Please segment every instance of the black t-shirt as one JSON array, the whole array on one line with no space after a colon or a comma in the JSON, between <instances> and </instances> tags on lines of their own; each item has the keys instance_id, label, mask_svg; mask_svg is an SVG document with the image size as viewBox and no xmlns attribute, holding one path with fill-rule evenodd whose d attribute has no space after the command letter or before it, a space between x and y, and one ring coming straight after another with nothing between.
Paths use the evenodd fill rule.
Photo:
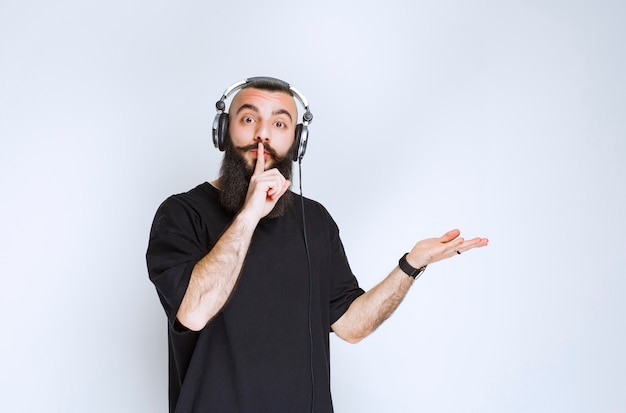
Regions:
<instances>
[{"instance_id":1,"label":"black t-shirt","mask_svg":"<svg viewBox=\"0 0 626 413\"><path fill-rule=\"evenodd\" d=\"M363 293L349 267L336 224L322 205L305 198L306 243L300 199L296 195L285 216L274 219L263 219L256 228L238 283L230 299L220 313L200 332L186 330L175 318L186 290L194 265L209 252L234 217L218 204L218 190L205 182L187 193L171 196L158 209L152 227L147 254L148 270L169 320L169 384L171 412L306 412L310 410L312 391L316 412L333 412L330 391L329 336L331 324L341 317L355 298Z\"/></svg>"}]
</instances>

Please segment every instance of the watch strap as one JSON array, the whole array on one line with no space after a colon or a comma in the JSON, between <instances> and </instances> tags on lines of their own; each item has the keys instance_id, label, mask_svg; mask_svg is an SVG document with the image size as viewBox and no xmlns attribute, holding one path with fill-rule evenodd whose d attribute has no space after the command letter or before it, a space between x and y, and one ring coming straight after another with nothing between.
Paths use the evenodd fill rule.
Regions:
<instances>
[{"instance_id":1,"label":"watch strap","mask_svg":"<svg viewBox=\"0 0 626 413\"><path fill-rule=\"evenodd\" d=\"M409 276L415 279L417 279L425 270L427 266L426 265L420 268L415 268L409 264L407 260L406 261L406 257L409 253L405 253L400 259L398 264L400 269Z\"/></svg>"}]
</instances>

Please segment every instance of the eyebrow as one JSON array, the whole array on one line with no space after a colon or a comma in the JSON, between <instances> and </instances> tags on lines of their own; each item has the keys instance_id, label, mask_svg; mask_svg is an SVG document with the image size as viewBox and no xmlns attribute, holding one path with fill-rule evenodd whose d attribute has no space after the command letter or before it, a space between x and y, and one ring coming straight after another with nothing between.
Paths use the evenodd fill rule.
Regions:
<instances>
[{"instance_id":1,"label":"eyebrow","mask_svg":"<svg viewBox=\"0 0 626 413\"><path fill-rule=\"evenodd\" d=\"M290 113L285 109L279 109L277 110L272 112L272 115L277 115L284 114L288 116L290 120L290 121L294 121L293 120Z\"/></svg>"},{"instance_id":2,"label":"eyebrow","mask_svg":"<svg viewBox=\"0 0 626 413\"><path fill-rule=\"evenodd\" d=\"M236 113L239 114L242 110L247 109L251 110L255 112L259 113L259 110L255 105L247 103L244 103L238 108ZM272 112L272 115L278 115L283 114L288 116L290 120L290 121L294 122L293 121L291 114L285 109L279 109Z\"/></svg>"}]
</instances>

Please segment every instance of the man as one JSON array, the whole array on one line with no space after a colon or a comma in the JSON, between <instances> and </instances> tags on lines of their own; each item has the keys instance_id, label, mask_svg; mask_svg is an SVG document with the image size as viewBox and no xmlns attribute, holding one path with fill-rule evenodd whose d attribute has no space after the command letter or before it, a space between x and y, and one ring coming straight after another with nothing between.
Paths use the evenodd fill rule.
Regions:
<instances>
[{"instance_id":1,"label":"man","mask_svg":"<svg viewBox=\"0 0 626 413\"><path fill-rule=\"evenodd\" d=\"M188 192L170 197L158 208L151 231L147 255L149 273L169 319L170 412L332 412L329 366L329 332L355 344L376 329L398 306L418 274L429 264L486 245L489 240L482 238L464 240L456 229L440 237L419 241L382 282L366 293L360 288L349 267L335 222L319 203L298 197L289 190L294 149L298 144L297 107L290 86L280 80L269 78L251 78L236 95L230 105L221 174L217 181L202 184Z\"/></svg>"}]
</instances>

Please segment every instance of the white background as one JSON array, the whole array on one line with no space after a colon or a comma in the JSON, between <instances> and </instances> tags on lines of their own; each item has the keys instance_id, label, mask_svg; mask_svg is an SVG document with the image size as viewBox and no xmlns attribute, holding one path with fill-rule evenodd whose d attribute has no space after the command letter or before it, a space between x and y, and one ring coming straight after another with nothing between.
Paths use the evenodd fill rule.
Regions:
<instances>
[{"instance_id":1,"label":"white background","mask_svg":"<svg viewBox=\"0 0 626 413\"><path fill-rule=\"evenodd\" d=\"M361 344L351 345L331 339L333 395L337 412L626 412L626 279L626 188L626 7L622 1L431 1L222 1L5 1L0 2L0 243L2 334L0 345L0 399L6 412L165 412L167 408L167 361L166 320L145 268L144 255L152 217L162 199L216 177L221 156L209 140L215 102L229 84L250 76L267 75L286 79L306 95L315 116L303 169L304 194L325 204L339 224L350 262L364 289L374 286L416 241L459 227L466 237L490 237L490 246L428 267L392 318Z\"/></svg>"}]
</instances>

